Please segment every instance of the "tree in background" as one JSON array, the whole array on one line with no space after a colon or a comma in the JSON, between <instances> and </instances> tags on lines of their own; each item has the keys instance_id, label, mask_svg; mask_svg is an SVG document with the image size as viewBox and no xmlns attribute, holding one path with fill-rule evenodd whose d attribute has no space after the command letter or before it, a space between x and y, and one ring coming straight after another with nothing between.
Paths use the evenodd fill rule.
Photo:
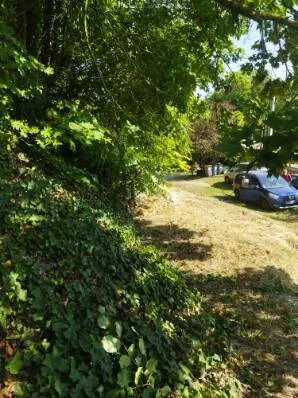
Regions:
<instances>
[{"instance_id":1,"label":"tree in background","mask_svg":"<svg viewBox=\"0 0 298 398\"><path fill-rule=\"evenodd\" d=\"M216 124L211 120L199 119L192 125L190 135L191 133L192 149L192 156L193 160L199 164L203 169L206 164L212 164L218 157L217 144L218 146L218 132Z\"/></svg>"}]
</instances>

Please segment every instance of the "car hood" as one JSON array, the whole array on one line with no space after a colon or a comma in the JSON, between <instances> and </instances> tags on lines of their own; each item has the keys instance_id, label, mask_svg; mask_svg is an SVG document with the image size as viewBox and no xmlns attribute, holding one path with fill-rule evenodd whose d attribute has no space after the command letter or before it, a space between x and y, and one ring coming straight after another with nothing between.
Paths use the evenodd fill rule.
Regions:
<instances>
[{"instance_id":1,"label":"car hood","mask_svg":"<svg viewBox=\"0 0 298 398\"><path fill-rule=\"evenodd\" d=\"M272 188L266 188L266 192L267 191L280 196L286 196L296 194L296 195L298 194L298 190L293 187L289 186L290 187Z\"/></svg>"}]
</instances>

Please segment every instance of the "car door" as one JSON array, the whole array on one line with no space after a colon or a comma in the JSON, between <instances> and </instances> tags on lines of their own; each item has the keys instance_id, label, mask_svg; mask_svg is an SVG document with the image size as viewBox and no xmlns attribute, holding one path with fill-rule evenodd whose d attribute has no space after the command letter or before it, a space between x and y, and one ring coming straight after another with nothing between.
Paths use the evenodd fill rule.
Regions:
<instances>
[{"instance_id":1,"label":"car door","mask_svg":"<svg viewBox=\"0 0 298 398\"><path fill-rule=\"evenodd\" d=\"M247 176L246 178L241 181L241 184L240 195L243 200L249 202L259 202L261 193L260 188L260 186L258 180L253 176Z\"/></svg>"}]
</instances>

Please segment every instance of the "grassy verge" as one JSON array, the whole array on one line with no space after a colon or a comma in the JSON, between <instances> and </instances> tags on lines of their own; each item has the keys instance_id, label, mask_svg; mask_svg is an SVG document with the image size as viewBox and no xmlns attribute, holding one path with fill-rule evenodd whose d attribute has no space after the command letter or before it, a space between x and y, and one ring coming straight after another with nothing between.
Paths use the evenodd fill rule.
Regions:
<instances>
[{"instance_id":1,"label":"grassy verge","mask_svg":"<svg viewBox=\"0 0 298 398\"><path fill-rule=\"evenodd\" d=\"M291 209L280 211L265 211L257 206L252 205L245 203L237 201L234 196L231 184L225 184L223 175L215 176L198 179L197 187L192 188L199 194L202 194L206 196L213 197L224 201L229 202L240 207L253 209L255 211L260 214L262 214L274 220L278 220L287 223L297 222L298 218L298 209Z\"/></svg>"}]
</instances>

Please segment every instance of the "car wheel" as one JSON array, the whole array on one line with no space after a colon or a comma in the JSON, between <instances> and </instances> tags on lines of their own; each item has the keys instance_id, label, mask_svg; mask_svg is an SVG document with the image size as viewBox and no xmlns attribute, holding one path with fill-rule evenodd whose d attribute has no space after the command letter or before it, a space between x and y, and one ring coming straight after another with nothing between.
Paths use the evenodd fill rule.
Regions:
<instances>
[{"instance_id":1,"label":"car wheel","mask_svg":"<svg viewBox=\"0 0 298 398\"><path fill-rule=\"evenodd\" d=\"M230 184L231 182L228 176L225 176L224 180L226 184Z\"/></svg>"},{"instance_id":2,"label":"car wheel","mask_svg":"<svg viewBox=\"0 0 298 398\"><path fill-rule=\"evenodd\" d=\"M241 199L240 196L240 191L237 189L236 188L234 192L236 200L240 200Z\"/></svg>"},{"instance_id":3,"label":"car wheel","mask_svg":"<svg viewBox=\"0 0 298 398\"><path fill-rule=\"evenodd\" d=\"M267 210L265 211L271 210L271 207L269 203L265 198L261 198L260 204L263 210Z\"/></svg>"}]
</instances>

